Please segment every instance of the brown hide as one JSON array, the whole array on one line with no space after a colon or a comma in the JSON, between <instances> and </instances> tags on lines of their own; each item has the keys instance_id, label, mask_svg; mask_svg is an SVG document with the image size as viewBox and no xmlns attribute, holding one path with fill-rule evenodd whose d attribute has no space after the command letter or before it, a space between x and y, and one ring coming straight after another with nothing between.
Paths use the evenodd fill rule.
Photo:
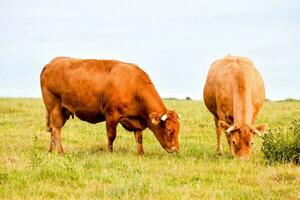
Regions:
<instances>
[{"instance_id":1,"label":"brown hide","mask_svg":"<svg viewBox=\"0 0 300 200\"><path fill-rule=\"evenodd\" d=\"M179 148L178 140L179 124L178 118L172 115L178 116L176 112L167 110L151 81L147 74L134 64L111 60L78 59L63 57L59 57L54 59L44 67L40 77L42 94L47 113L47 120L48 127L51 132L51 140L49 150L51 151L55 145L59 153L63 151L60 141L60 129L64 124L70 115L75 115L80 119L92 123L96 123L106 121L106 125L108 140L108 149L112 151L112 145L116 135L116 128L119 122L126 130L134 132L138 147L138 152L143 153L141 142L142 140L141 132L148 127L151 129L163 148L170 152L177 151ZM151 117L154 112L158 117L158 124L152 123ZM159 119L166 113L167 119L163 121ZM171 128L173 131L171 135L167 130Z\"/></svg>"},{"instance_id":2,"label":"brown hide","mask_svg":"<svg viewBox=\"0 0 300 200\"><path fill-rule=\"evenodd\" d=\"M253 143L253 135L257 130L253 125L256 119L257 115L265 100L265 93L264 84L261 76L249 59L242 57L226 56L225 58L215 61L211 66L209 71L204 89L204 102L209 111L214 115L217 132L217 151L220 155L222 152L222 148L220 140L221 131L224 129L228 130L227 139L232 154L242 157L247 158L250 152L250 148ZM260 129L262 133L264 129Z\"/></svg>"}]
</instances>

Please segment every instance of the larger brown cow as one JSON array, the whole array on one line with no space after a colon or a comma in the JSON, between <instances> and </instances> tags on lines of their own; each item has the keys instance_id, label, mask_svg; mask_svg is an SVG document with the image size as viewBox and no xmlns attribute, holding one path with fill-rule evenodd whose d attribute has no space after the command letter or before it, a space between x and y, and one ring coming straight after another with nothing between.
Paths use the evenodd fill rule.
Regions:
<instances>
[{"instance_id":1,"label":"larger brown cow","mask_svg":"<svg viewBox=\"0 0 300 200\"><path fill-rule=\"evenodd\" d=\"M253 143L254 134L260 135L265 131L266 126L262 125L255 128L253 125L256 119L257 115L265 100L265 93L264 84L261 76L249 59L242 57L227 56L225 58L215 61L211 66L204 89L204 102L209 111L214 115L217 137L217 153L222 155L222 147L220 139L223 129L226 130L227 141L232 155L235 155L247 159L250 153L250 150Z\"/></svg>"},{"instance_id":2,"label":"larger brown cow","mask_svg":"<svg viewBox=\"0 0 300 200\"><path fill-rule=\"evenodd\" d=\"M61 129L70 116L76 116L80 119L92 123L96 123L106 121L106 126L108 141L108 149L112 152L115 138L117 126L119 122L126 130L134 132L138 153L143 153L142 140L142 131L148 127L154 134L163 148L170 152L174 152L179 151L178 136L180 125L178 119L178 114L174 111L168 111L147 74L136 65L113 60L78 59L63 57L59 57L54 59L44 67L40 77L43 100L47 111L47 116L46 118L48 129L51 133L50 152L56 146L58 152L63 154L63 149L61 143Z\"/></svg>"}]
</instances>

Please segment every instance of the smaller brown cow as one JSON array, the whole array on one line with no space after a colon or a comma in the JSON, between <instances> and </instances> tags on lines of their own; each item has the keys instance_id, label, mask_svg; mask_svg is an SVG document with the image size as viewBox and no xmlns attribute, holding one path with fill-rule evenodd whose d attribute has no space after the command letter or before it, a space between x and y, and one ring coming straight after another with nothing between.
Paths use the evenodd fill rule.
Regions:
<instances>
[{"instance_id":1,"label":"smaller brown cow","mask_svg":"<svg viewBox=\"0 0 300 200\"><path fill-rule=\"evenodd\" d=\"M253 144L253 139L256 133L259 137L266 129L265 125L254 127L253 125L255 122L257 115L263 104L265 99L265 93L264 84L261 76L249 59L242 57L226 56L225 58L215 61L211 66L209 71L204 89L204 102L209 111L214 115L217 137L217 154L222 154L222 147L220 139L223 128L225 131L227 140L231 154L247 159L250 153L251 147Z\"/></svg>"},{"instance_id":2,"label":"smaller brown cow","mask_svg":"<svg viewBox=\"0 0 300 200\"><path fill-rule=\"evenodd\" d=\"M48 129L51 133L51 139L49 149L51 152L55 146L59 153L63 153L60 136L61 134L61 129L70 116L76 116L80 119L91 123L106 122L106 126L108 141L108 150L113 151L113 143L116 137L116 130L119 123L127 130L134 132L137 148L139 154L143 154L142 137L142 131L148 128L152 131L163 148L169 152L175 152L179 150L178 136L180 125L178 120L179 116L176 111L172 111L167 109L147 74L134 64L111 60L78 59L63 57L59 57L54 59L45 66L40 76L42 96L47 112L46 120Z\"/></svg>"}]
</instances>

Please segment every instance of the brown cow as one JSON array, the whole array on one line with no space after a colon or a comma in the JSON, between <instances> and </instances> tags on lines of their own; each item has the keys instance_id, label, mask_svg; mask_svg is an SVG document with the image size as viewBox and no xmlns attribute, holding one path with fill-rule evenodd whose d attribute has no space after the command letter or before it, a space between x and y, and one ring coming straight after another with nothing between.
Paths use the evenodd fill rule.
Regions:
<instances>
[{"instance_id":1,"label":"brown cow","mask_svg":"<svg viewBox=\"0 0 300 200\"><path fill-rule=\"evenodd\" d=\"M211 66L209 71L204 89L204 102L209 111L214 115L217 137L217 154L221 155L223 150L220 139L222 133L222 129L226 129L227 142L228 142L231 154L247 159L250 153L250 149L253 144L254 133L260 136L266 130L266 126L262 125L255 128L253 125L256 119L257 115L265 100L265 93L264 84L261 76L249 59L242 57L226 56L225 58L215 61Z\"/></svg>"},{"instance_id":2,"label":"brown cow","mask_svg":"<svg viewBox=\"0 0 300 200\"><path fill-rule=\"evenodd\" d=\"M78 59L63 57L59 57L54 59L46 65L40 75L41 87L43 99L47 112L46 118L48 130L51 134L51 140L49 150L52 152L54 145L59 153L63 153L60 136L61 134L61 129L70 116L76 116L80 119L92 123L96 123L106 121L106 126L108 141L108 150L112 152L114 142L116 135L116 129L119 122L127 131L133 131L137 145L137 150L139 154L143 154L142 139L142 131L148 127L154 134L163 148L170 152L175 152L179 150L178 137L180 125L178 120L179 116L176 111L168 111L147 74L134 64L111 60Z\"/></svg>"}]
</instances>

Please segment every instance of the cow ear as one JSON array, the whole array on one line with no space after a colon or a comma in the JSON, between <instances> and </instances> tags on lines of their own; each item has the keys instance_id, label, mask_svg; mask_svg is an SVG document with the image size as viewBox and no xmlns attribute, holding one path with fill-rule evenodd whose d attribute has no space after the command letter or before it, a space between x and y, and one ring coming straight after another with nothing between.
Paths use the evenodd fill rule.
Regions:
<instances>
[{"instance_id":1,"label":"cow ear","mask_svg":"<svg viewBox=\"0 0 300 200\"><path fill-rule=\"evenodd\" d=\"M172 111L175 113L175 114L178 120L182 119L181 118L181 115L175 110Z\"/></svg>"},{"instance_id":2,"label":"cow ear","mask_svg":"<svg viewBox=\"0 0 300 200\"><path fill-rule=\"evenodd\" d=\"M153 112L154 113L149 114L149 118L152 124L157 125L158 125L160 121L159 116L157 113Z\"/></svg>"},{"instance_id":3,"label":"cow ear","mask_svg":"<svg viewBox=\"0 0 300 200\"><path fill-rule=\"evenodd\" d=\"M225 122L220 120L219 122L219 126L224 129L226 130L231 126L229 124Z\"/></svg>"},{"instance_id":4,"label":"cow ear","mask_svg":"<svg viewBox=\"0 0 300 200\"><path fill-rule=\"evenodd\" d=\"M177 117L179 120L182 119L181 115L178 113L177 112Z\"/></svg>"},{"instance_id":5,"label":"cow ear","mask_svg":"<svg viewBox=\"0 0 300 200\"><path fill-rule=\"evenodd\" d=\"M226 135L229 135L231 132L236 130L240 128L236 126L231 126L231 125L223 121L219 121L219 126L224 129L227 131L225 131Z\"/></svg>"},{"instance_id":6,"label":"cow ear","mask_svg":"<svg viewBox=\"0 0 300 200\"><path fill-rule=\"evenodd\" d=\"M267 125L263 124L264 125L260 125L255 128L254 133L258 135L258 136L262 136L265 132L267 129Z\"/></svg>"}]
</instances>

